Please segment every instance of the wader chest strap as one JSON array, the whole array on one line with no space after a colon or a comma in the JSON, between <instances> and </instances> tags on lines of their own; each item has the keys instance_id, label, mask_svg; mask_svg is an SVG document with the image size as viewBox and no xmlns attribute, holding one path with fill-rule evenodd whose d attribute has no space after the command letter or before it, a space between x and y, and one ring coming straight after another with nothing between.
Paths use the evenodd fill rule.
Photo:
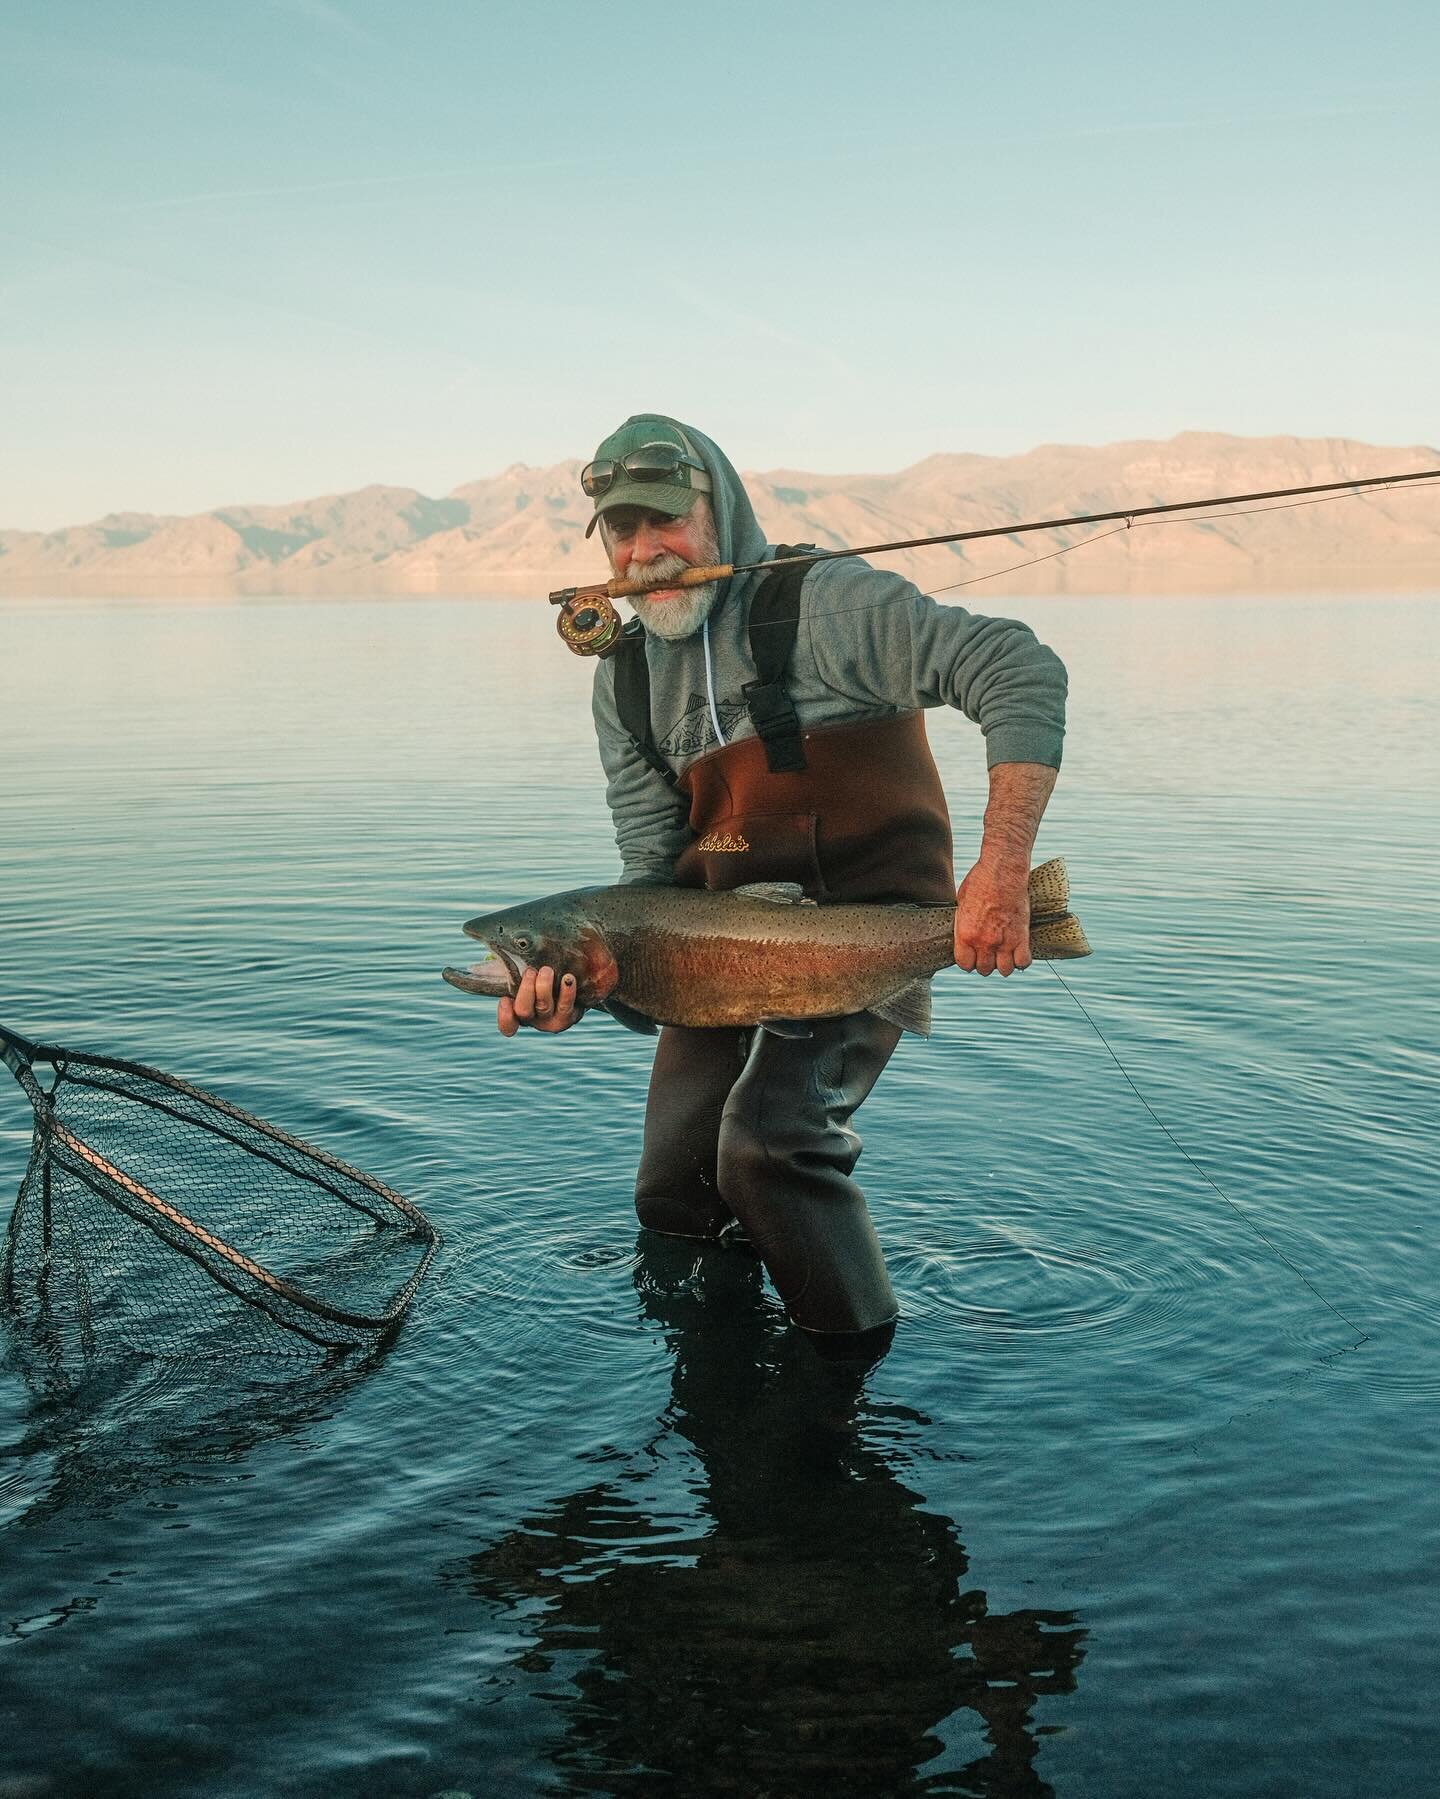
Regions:
<instances>
[{"instance_id":1,"label":"wader chest strap","mask_svg":"<svg viewBox=\"0 0 1440 1799\"><path fill-rule=\"evenodd\" d=\"M744 685L743 693L754 730L764 745L769 773L798 772L806 768L800 725L794 703L782 679L797 637L802 584L812 564L800 563L773 571L762 580L750 605L749 644L758 677ZM802 554L815 545L777 546L776 559Z\"/></svg>"},{"instance_id":2,"label":"wader chest strap","mask_svg":"<svg viewBox=\"0 0 1440 1799\"><path fill-rule=\"evenodd\" d=\"M625 625L614 661L615 698L620 721L635 752L673 788L679 783L675 772L655 744L650 713L650 687L643 626L637 617Z\"/></svg>"}]
</instances>

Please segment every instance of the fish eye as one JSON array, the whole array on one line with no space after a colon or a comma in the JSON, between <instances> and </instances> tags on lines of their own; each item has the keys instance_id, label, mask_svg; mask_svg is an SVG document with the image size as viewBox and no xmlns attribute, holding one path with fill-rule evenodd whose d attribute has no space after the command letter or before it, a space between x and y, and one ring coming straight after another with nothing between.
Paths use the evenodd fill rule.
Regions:
<instances>
[{"instance_id":1,"label":"fish eye","mask_svg":"<svg viewBox=\"0 0 1440 1799\"><path fill-rule=\"evenodd\" d=\"M521 935L517 935L513 940L516 948L523 952L527 951L530 947L530 940L527 936Z\"/></svg>"}]
</instances>

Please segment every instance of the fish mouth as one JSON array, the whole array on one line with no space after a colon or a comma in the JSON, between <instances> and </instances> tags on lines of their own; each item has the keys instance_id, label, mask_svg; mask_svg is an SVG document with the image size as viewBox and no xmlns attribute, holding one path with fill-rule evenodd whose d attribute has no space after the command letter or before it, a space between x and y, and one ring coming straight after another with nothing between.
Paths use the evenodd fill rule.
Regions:
<instances>
[{"instance_id":1,"label":"fish mouth","mask_svg":"<svg viewBox=\"0 0 1440 1799\"><path fill-rule=\"evenodd\" d=\"M442 971L443 978L450 984L464 991L488 997L513 997L518 988L522 971L514 959L501 950L487 943L487 955L464 970L447 966Z\"/></svg>"}]
</instances>

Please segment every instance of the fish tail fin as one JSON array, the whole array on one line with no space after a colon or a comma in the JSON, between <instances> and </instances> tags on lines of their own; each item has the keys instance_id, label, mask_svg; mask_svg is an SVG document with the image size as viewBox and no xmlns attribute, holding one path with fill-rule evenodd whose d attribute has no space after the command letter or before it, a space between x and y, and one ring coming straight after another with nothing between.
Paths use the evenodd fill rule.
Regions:
<instances>
[{"instance_id":1,"label":"fish tail fin","mask_svg":"<svg viewBox=\"0 0 1440 1799\"><path fill-rule=\"evenodd\" d=\"M1033 957L1038 960L1074 959L1090 955L1093 951L1077 918L1070 912L1057 917L1046 919L1032 925L1030 936L1030 948Z\"/></svg>"},{"instance_id":2,"label":"fish tail fin","mask_svg":"<svg viewBox=\"0 0 1440 1799\"><path fill-rule=\"evenodd\" d=\"M1028 892L1032 913L1038 916L1068 912L1069 906L1069 892L1068 875L1064 859L1056 856L1031 870L1028 880Z\"/></svg>"},{"instance_id":3,"label":"fish tail fin","mask_svg":"<svg viewBox=\"0 0 1440 1799\"><path fill-rule=\"evenodd\" d=\"M1063 859L1056 857L1038 866L1029 875L1028 889L1031 911L1030 949L1033 957L1042 960L1076 959L1093 953L1079 921L1069 909L1069 891L1068 874Z\"/></svg>"}]
</instances>

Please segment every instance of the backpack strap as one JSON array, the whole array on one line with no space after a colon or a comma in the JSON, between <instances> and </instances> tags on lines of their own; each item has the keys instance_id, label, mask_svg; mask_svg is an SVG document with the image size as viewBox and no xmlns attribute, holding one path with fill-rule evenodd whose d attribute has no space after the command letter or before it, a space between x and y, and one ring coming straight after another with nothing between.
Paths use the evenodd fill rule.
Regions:
<instances>
[{"instance_id":1,"label":"backpack strap","mask_svg":"<svg viewBox=\"0 0 1440 1799\"><path fill-rule=\"evenodd\" d=\"M753 727L764 745L769 772L798 772L807 768L797 711L782 678L797 638L802 584L814 563L798 563L774 570L763 578L750 604L749 641L757 678L744 685L743 693ZM776 559L788 558L816 548L811 544L776 547Z\"/></svg>"},{"instance_id":2,"label":"backpack strap","mask_svg":"<svg viewBox=\"0 0 1440 1799\"><path fill-rule=\"evenodd\" d=\"M614 657L614 691L620 721L635 752L673 788L678 784L678 776L655 744L650 713L650 685L643 626L637 616L624 625Z\"/></svg>"}]
</instances>

